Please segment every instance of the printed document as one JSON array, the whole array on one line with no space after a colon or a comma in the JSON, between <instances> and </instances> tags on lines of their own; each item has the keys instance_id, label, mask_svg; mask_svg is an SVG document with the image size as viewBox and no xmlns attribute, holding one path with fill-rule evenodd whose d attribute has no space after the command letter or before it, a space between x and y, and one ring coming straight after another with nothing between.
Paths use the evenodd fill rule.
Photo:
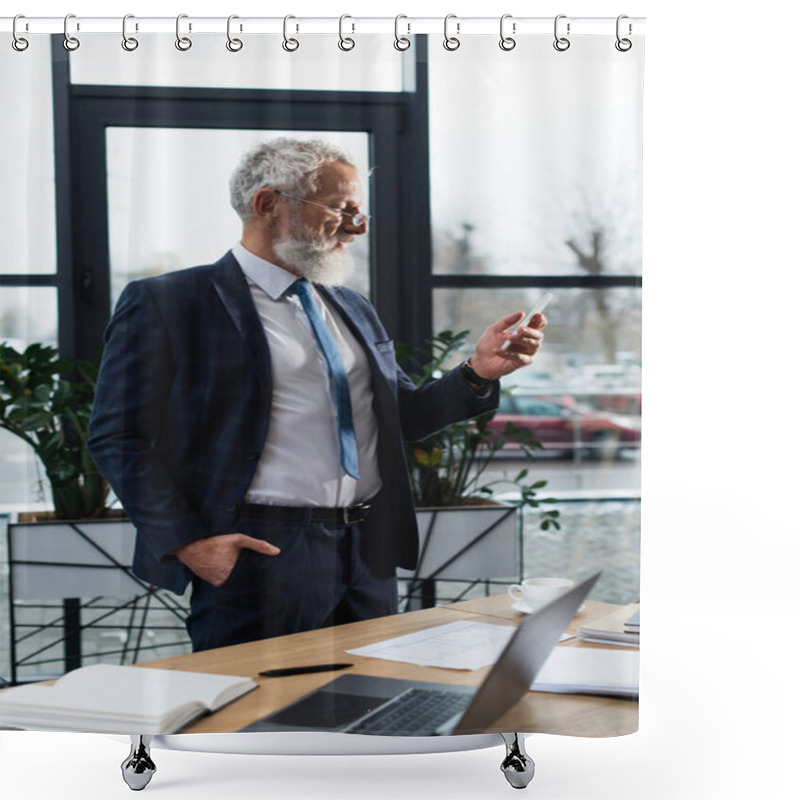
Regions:
<instances>
[{"instance_id":1,"label":"printed document","mask_svg":"<svg viewBox=\"0 0 800 800\"><path fill-rule=\"evenodd\" d=\"M472 670L487 666L495 662L517 628L511 626L462 620L438 626L352 650L347 653L419 665L455 669ZM570 637L566 634L562 639Z\"/></svg>"}]
</instances>

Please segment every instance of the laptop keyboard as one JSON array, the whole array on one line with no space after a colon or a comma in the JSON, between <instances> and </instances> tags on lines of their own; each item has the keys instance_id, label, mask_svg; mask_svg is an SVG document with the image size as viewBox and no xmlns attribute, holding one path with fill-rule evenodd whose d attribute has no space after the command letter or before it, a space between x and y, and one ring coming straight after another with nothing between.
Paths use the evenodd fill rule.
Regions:
<instances>
[{"instance_id":1,"label":"laptop keyboard","mask_svg":"<svg viewBox=\"0 0 800 800\"><path fill-rule=\"evenodd\" d=\"M463 713L472 698L472 694L465 694L416 688L411 688L348 727L344 730L349 733L388 735L398 735L409 734L430 735L451 719Z\"/></svg>"}]
</instances>

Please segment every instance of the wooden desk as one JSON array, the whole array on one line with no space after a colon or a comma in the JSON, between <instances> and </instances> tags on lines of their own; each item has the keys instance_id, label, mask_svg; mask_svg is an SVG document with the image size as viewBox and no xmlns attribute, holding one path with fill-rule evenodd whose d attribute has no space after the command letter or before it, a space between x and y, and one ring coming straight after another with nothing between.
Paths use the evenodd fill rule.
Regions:
<instances>
[{"instance_id":1,"label":"wooden desk","mask_svg":"<svg viewBox=\"0 0 800 800\"><path fill-rule=\"evenodd\" d=\"M469 671L424 667L348 654L346 650L458 620L480 621L498 624L517 624L522 616L511 610L508 596L495 596L356 623L143 663L138 666L246 676L254 678L260 687L212 715L199 720L180 733L233 732L285 706L346 672L366 675L478 686L490 667ZM635 732L638 727L638 701L605 697L529 692L520 702L496 722L491 731L504 732L537 732L592 737L618 736ZM354 667L346 671L267 679L256 677L261 670L328 662L353 662ZM623 619L632 612L633 607L623 607L590 601L569 627L571 631L617 609ZM559 646L593 646L573 639Z\"/></svg>"}]
</instances>

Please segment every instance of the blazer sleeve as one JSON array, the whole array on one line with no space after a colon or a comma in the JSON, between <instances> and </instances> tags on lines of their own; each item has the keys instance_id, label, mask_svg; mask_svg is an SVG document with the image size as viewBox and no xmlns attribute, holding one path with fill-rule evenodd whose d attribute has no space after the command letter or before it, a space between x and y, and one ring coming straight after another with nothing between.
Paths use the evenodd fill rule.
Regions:
<instances>
[{"instance_id":1,"label":"blazer sleeve","mask_svg":"<svg viewBox=\"0 0 800 800\"><path fill-rule=\"evenodd\" d=\"M450 370L440 378L421 387L417 387L395 361L394 372L398 410L402 438L407 441L415 441L423 439L450 425L498 409L500 394L500 383L496 380L485 394L478 394L468 385L459 367ZM369 332L376 341L390 341L377 313L368 300L355 292L339 289L339 295L351 312L355 311L357 321L364 326L364 332Z\"/></svg>"},{"instance_id":2,"label":"blazer sleeve","mask_svg":"<svg viewBox=\"0 0 800 800\"><path fill-rule=\"evenodd\" d=\"M177 547L199 538L210 535L177 486L159 454L157 445L161 428L166 422L166 410L175 372L175 361L171 351L169 335L156 303L145 281L130 283L123 292L106 331L106 344L102 360L89 432L89 450L101 473L108 482L136 527L140 538L156 561L163 561Z\"/></svg>"},{"instance_id":3,"label":"blazer sleeve","mask_svg":"<svg viewBox=\"0 0 800 800\"><path fill-rule=\"evenodd\" d=\"M421 440L450 425L498 409L500 394L499 380L493 383L486 394L477 394L466 381L459 367L450 370L437 380L418 388L398 367L398 400L403 438L408 441Z\"/></svg>"}]
</instances>

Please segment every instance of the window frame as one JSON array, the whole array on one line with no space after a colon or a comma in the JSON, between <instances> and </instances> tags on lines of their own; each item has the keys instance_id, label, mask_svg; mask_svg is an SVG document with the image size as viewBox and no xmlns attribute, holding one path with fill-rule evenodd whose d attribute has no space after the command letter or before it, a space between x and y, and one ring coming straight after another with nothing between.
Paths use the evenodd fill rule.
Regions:
<instances>
[{"instance_id":1,"label":"window frame","mask_svg":"<svg viewBox=\"0 0 800 800\"><path fill-rule=\"evenodd\" d=\"M59 350L63 357L100 358L103 334L110 315L110 271L105 163L106 129L110 126L285 130L338 130L367 132L370 136L370 161L380 166L379 178L372 190L373 237L370 252L371 298L391 337L420 345L431 337L431 248L428 149L427 64L424 57L417 61L414 91L390 92L234 89L71 84L69 54L62 49L60 36L51 37L53 92L57 270L49 275L0 275L1 286L54 286L58 293ZM416 53L427 54L426 36L416 35Z\"/></svg>"}]
</instances>

